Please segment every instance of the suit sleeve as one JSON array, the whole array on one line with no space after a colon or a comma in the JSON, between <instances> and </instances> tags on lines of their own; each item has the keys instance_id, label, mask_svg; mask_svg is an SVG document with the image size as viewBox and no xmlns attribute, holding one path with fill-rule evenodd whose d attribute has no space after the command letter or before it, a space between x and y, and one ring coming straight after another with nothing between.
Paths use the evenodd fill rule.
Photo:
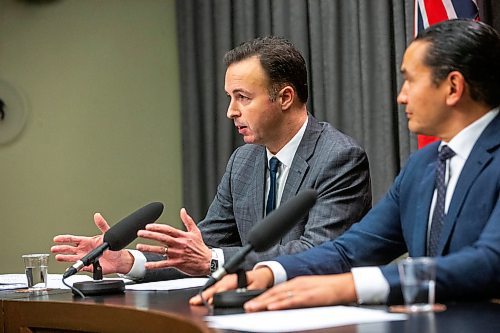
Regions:
<instances>
[{"instance_id":1,"label":"suit sleeve","mask_svg":"<svg viewBox=\"0 0 500 333\"><path fill-rule=\"evenodd\" d=\"M232 246L237 247L242 245L241 240L235 219L234 212L232 192L233 188L231 178L232 172L235 162L236 157L240 150L240 147L234 151L229 160L224 174L218 186L216 195L209 208L206 216L198 225L203 237L205 244L210 247L219 247Z\"/></svg>"},{"instance_id":2,"label":"suit sleeve","mask_svg":"<svg viewBox=\"0 0 500 333\"><path fill-rule=\"evenodd\" d=\"M402 236L399 211L399 189L401 180L405 171L404 169L398 177L388 192L374 208L370 210L360 222L355 224L345 233L336 239L325 242L319 246L295 255L280 256L276 260L284 267L288 279L304 275L322 275L349 272L352 267L370 266L386 264L393 258L397 258L406 251L406 246Z\"/></svg>"}]
</instances>

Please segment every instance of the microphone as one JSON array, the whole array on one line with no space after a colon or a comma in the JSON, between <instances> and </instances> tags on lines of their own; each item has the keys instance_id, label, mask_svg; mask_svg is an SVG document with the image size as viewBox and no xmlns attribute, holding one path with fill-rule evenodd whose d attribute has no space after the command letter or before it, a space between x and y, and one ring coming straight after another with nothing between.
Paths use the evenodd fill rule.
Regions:
<instances>
[{"instance_id":1,"label":"microphone","mask_svg":"<svg viewBox=\"0 0 500 333\"><path fill-rule=\"evenodd\" d=\"M163 212L164 206L161 202L153 202L137 210L126 217L109 229L103 236L103 243L83 257L65 271L62 278L64 279L75 274L82 269L82 268L91 264L97 259L107 250L117 251L122 249L135 239L139 230L144 229L147 224L155 222Z\"/></svg>"},{"instance_id":2,"label":"microphone","mask_svg":"<svg viewBox=\"0 0 500 333\"><path fill-rule=\"evenodd\" d=\"M248 236L248 243L232 257L220 268L211 275L202 290L205 290L214 284L227 274L235 273L238 268L250 251L254 250L258 252L264 251L270 248L296 224L300 218L306 214L316 201L317 197L317 191L313 189L307 189L298 193L297 195L281 205L252 227Z\"/></svg>"}]
</instances>

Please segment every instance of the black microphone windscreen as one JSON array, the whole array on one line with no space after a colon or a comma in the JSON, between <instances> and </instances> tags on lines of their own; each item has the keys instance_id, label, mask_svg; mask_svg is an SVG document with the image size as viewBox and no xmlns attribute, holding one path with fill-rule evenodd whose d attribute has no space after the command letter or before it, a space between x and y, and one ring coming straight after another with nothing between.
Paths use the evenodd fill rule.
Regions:
<instances>
[{"instance_id":1,"label":"black microphone windscreen","mask_svg":"<svg viewBox=\"0 0 500 333\"><path fill-rule=\"evenodd\" d=\"M147 224L155 222L163 212L164 205L160 202L153 202L137 210L126 217L112 227L104 234L103 241L109 243L109 249L115 251L121 250L135 239L139 230L144 229Z\"/></svg>"},{"instance_id":2,"label":"black microphone windscreen","mask_svg":"<svg viewBox=\"0 0 500 333\"><path fill-rule=\"evenodd\" d=\"M248 242L253 245L254 250L259 252L267 250L272 246L277 243L279 239L285 235L309 210L315 203L317 198L317 191L313 189L307 189L298 193L297 195L281 205L259 222L249 231Z\"/></svg>"}]
</instances>

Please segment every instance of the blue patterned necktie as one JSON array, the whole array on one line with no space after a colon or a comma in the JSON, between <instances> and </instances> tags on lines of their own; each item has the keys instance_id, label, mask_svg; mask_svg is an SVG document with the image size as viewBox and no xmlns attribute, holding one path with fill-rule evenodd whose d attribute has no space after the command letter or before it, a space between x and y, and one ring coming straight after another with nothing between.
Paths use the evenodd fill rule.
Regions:
<instances>
[{"instance_id":1,"label":"blue patterned necktie","mask_svg":"<svg viewBox=\"0 0 500 333\"><path fill-rule=\"evenodd\" d=\"M437 251L438 243L445 217L446 181L445 183L446 165L446 161L455 155L454 151L446 145L443 145L438 155L438 159L436 169L436 183L437 197L432 217L431 228L429 238L427 256L435 256Z\"/></svg>"},{"instance_id":2,"label":"blue patterned necktie","mask_svg":"<svg viewBox=\"0 0 500 333\"><path fill-rule=\"evenodd\" d=\"M270 182L268 196L266 207L266 215L267 215L273 210L276 208L276 184L277 172L280 165L280 161L275 157L273 157L269 160Z\"/></svg>"}]
</instances>

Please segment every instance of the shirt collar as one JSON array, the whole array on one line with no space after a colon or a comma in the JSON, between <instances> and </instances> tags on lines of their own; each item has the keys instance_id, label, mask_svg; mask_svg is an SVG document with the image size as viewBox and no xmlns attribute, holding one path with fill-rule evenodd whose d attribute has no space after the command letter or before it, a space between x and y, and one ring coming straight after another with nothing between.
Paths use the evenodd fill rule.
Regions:
<instances>
[{"instance_id":1,"label":"shirt collar","mask_svg":"<svg viewBox=\"0 0 500 333\"><path fill-rule=\"evenodd\" d=\"M273 156L276 156L283 166L290 167L294 158L296 152L299 146L305 132L308 122L308 116L303 125L291 140L275 155L274 155L266 148L268 162Z\"/></svg>"},{"instance_id":2,"label":"shirt collar","mask_svg":"<svg viewBox=\"0 0 500 333\"><path fill-rule=\"evenodd\" d=\"M439 151L443 145L448 145L457 155L465 160L467 159L475 144L481 134L487 126L497 115L499 111L498 107L491 110L480 118L475 121L461 131L456 135L447 143L442 141L439 147Z\"/></svg>"}]
</instances>

